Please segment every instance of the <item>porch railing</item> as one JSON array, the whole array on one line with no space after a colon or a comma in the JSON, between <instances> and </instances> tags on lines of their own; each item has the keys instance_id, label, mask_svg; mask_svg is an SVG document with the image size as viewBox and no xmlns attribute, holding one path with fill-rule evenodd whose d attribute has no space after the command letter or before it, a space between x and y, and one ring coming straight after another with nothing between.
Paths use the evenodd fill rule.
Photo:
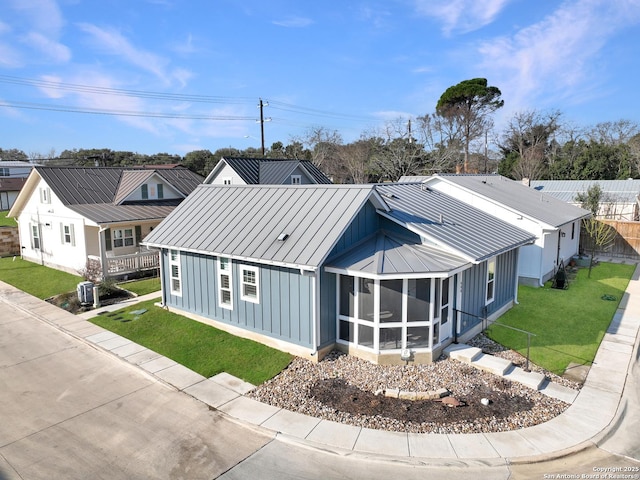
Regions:
<instances>
[{"instance_id":1,"label":"porch railing","mask_svg":"<svg viewBox=\"0 0 640 480\"><path fill-rule=\"evenodd\" d=\"M106 258L106 267L104 270L104 275L108 277L109 276L132 273L146 270L159 268L159 252L140 253ZM96 256L90 256L90 259L100 262L100 258Z\"/></svg>"}]
</instances>

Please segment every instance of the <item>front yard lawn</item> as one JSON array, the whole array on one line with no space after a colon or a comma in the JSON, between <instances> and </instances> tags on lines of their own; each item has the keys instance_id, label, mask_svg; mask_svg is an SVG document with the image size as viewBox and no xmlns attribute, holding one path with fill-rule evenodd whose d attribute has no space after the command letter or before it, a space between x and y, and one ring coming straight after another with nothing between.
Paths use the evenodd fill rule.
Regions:
<instances>
[{"instance_id":1,"label":"front yard lawn","mask_svg":"<svg viewBox=\"0 0 640 480\"><path fill-rule=\"evenodd\" d=\"M550 282L540 288L521 286L518 291L519 304L515 306L498 319L487 331L489 337L507 347L526 355L527 339L525 334L498 325L503 324L531 332L537 336L531 338L530 361L554 373L562 375L570 362L590 365L606 332L635 269L636 265L609 263L600 263L592 269L591 277L587 278L588 268L580 268L576 277L566 290L553 289Z\"/></svg>"},{"instance_id":2,"label":"front yard lawn","mask_svg":"<svg viewBox=\"0 0 640 480\"><path fill-rule=\"evenodd\" d=\"M250 340L240 338L223 331L165 310L153 304L158 300L150 300L113 312L94 317L91 322L146 347L175 361L208 378L223 371L256 385L260 384L276 375L288 365L291 360L291 355ZM143 309L147 309L147 313L139 314L131 313Z\"/></svg>"},{"instance_id":3,"label":"front yard lawn","mask_svg":"<svg viewBox=\"0 0 640 480\"><path fill-rule=\"evenodd\" d=\"M155 292L158 292L159 297L161 293L161 283L159 277L151 277L142 279L119 283L118 286L124 289L134 293L139 296Z\"/></svg>"},{"instance_id":4,"label":"front yard lawn","mask_svg":"<svg viewBox=\"0 0 640 480\"><path fill-rule=\"evenodd\" d=\"M0 280L12 285L21 290L41 299L45 299L61 293L72 292L76 290L78 283L84 280L81 276L71 274L40 265L36 263L24 260L19 257L8 257L4 258L0 258Z\"/></svg>"}]
</instances>

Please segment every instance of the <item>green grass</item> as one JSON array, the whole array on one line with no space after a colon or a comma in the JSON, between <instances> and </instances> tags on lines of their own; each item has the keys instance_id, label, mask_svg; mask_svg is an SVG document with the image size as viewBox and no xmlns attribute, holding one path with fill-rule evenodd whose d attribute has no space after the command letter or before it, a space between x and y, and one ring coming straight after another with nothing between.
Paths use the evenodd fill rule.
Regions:
<instances>
[{"instance_id":1,"label":"green grass","mask_svg":"<svg viewBox=\"0 0 640 480\"><path fill-rule=\"evenodd\" d=\"M129 339L169 358L208 378L222 372L226 372L253 384L258 385L273 377L288 365L292 357L288 354L249 340L234 336L228 333L168 311L154 305L155 299L107 314L100 315L91 319L93 323ZM147 308L147 313L137 315L129 312Z\"/></svg>"},{"instance_id":2,"label":"green grass","mask_svg":"<svg viewBox=\"0 0 640 480\"><path fill-rule=\"evenodd\" d=\"M8 211L0 211L0 227L8 226L11 227L15 227L17 226L17 222L12 218L8 218L7 215Z\"/></svg>"},{"instance_id":3,"label":"green grass","mask_svg":"<svg viewBox=\"0 0 640 480\"><path fill-rule=\"evenodd\" d=\"M118 284L120 287L136 294L139 296L144 295L151 293L156 292L160 295L161 286L160 277L153 277L133 281L125 282Z\"/></svg>"},{"instance_id":4,"label":"green grass","mask_svg":"<svg viewBox=\"0 0 640 480\"><path fill-rule=\"evenodd\" d=\"M531 338L530 361L556 374L563 374L569 363L590 364L593 360L603 337L616 311L623 294L635 269L635 265L602 263L592 268L591 277L587 278L588 268L581 268L567 290L552 289L550 281L542 288L520 286L518 294L519 303L501 317L487 331L488 336L503 345L526 355L527 345L527 335L497 325L502 324L528 331L537 336ZM602 296L615 296L615 301L604 300Z\"/></svg>"},{"instance_id":5,"label":"green grass","mask_svg":"<svg viewBox=\"0 0 640 480\"><path fill-rule=\"evenodd\" d=\"M68 292L75 291L78 283L84 280L81 276L71 274L43 266L39 264L24 260L17 256L15 260L11 257L6 258L0 258L0 280L12 285L28 293L41 299L45 299L58 294Z\"/></svg>"}]
</instances>

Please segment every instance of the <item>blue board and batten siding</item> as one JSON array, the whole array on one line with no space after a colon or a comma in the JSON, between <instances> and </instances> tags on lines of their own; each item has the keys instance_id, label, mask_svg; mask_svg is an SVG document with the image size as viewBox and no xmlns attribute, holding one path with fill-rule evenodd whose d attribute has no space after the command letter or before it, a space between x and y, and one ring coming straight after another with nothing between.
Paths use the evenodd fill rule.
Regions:
<instances>
[{"instance_id":1,"label":"blue board and batten siding","mask_svg":"<svg viewBox=\"0 0 640 480\"><path fill-rule=\"evenodd\" d=\"M462 300L461 314L459 324L459 333L463 334L478 325L482 320L490 316L515 300L515 289L517 274L517 262L518 250L514 249L496 257L496 265L494 293L494 300L486 305L487 267L487 262L483 262L463 272L462 282L464 293Z\"/></svg>"},{"instance_id":2,"label":"blue board and batten siding","mask_svg":"<svg viewBox=\"0 0 640 480\"><path fill-rule=\"evenodd\" d=\"M167 289L165 301L166 305L211 319L242 328L280 340L311 348L313 347L313 276L301 275L299 270L255 263L232 261L233 310L220 307L218 303L218 265L217 258L213 256L181 251L180 256L181 286L181 295L173 295ZM259 268L259 303L241 300L241 264ZM164 285L170 285L168 262L168 250L162 248L163 276Z\"/></svg>"}]
</instances>

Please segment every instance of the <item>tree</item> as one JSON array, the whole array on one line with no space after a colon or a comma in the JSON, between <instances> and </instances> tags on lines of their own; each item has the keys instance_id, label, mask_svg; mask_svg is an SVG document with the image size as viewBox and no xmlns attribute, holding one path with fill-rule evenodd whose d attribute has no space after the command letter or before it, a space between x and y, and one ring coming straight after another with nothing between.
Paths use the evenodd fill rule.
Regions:
<instances>
[{"instance_id":1,"label":"tree","mask_svg":"<svg viewBox=\"0 0 640 480\"><path fill-rule=\"evenodd\" d=\"M543 114L535 110L516 112L507 125L503 134L500 147L511 168L508 172L504 166L502 170L508 176L517 180L524 178L537 179L544 178L549 166L552 149L552 140L560 126L558 121L561 115L559 111Z\"/></svg>"},{"instance_id":2,"label":"tree","mask_svg":"<svg viewBox=\"0 0 640 480\"><path fill-rule=\"evenodd\" d=\"M593 217L583 220L583 226L590 240L590 257L588 277L590 276L596 251L605 251L613 245L617 232L612 226Z\"/></svg>"},{"instance_id":3,"label":"tree","mask_svg":"<svg viewBox=\"0 0 640 480\"><path fill-rule=\"evenodd\" d=\"M422 145L416 141L407 130L407 123L404 119L400 118L394 121L387 122L383 130L379 135L382 140L381 145L371 163L372 168L378 176L378 180L383 181L387 180L396 181L403 175L414 175L419 174L423 170L425 153Z\"/></svg>"},{"instance_id":4,"label":"tree","mask_svg":"<svg viewBox=\"0 0 640 480\"><path fill-rule=\"evenodd\" d=\"M367 136L363 134L360 139L352 143L342 146L338 151L338 155L345 169L348 174L348 178L344 179L349 183L362 184L369 182L370 175L372 164L379 153L382 149L383 140L379 137Z\"/></svg>"},{"instance_id":5,"label":"tree","mask_svg":"<svg viewBox=\"0 0 640 480\"><path fill-rule=\"evenodd\" d=\"M591 186L584 192L576 194L575 201L580 203L582 208L590 211L593 217L596 218L600 209L600 204L603 199L604 193L598 183L596 183Z\"/></svg>"},{"instance_id":6,"label":"tree","mask_svg":"<svg viewBox=\"0 0 640 480\"><path fill-rule=\"evenodd\" d=\"M487 86L487 80L482 78L468 79L448 88L441 96L436 105L436 111L438 115L456 122L460 128L464 149L464 157L463 172L467 171L469 159L469 147L471 142L489 130L491 123L489 115L503 106L504 102L501 98L501 92L496 86Z\"/></svg>"},{"instance_id":7,"label":"tree","mask_svg":"<svg viewBox=\"0 0 640 480\"><path fill-rule=\"evenodd\" d=\"M417 118L418 122L417 134L419 141L424 147L426 152L425 158L426 164L424 173L450 173L455 172L455 166L460 163L463 142L462 141L460 129L456 122L450 118L446 118L435 114L428 114Z\"/></svg>"},{"instance_id":8,"label":"tree","mask_svg":"<svg viewBox=\"0 0 640 480\"><path fill-rule=\"evenodd\" d=\"M196 150L186 154L182 163L183 166L194 172L206 177L211 170L215 161L214 156L209 150Z\"/></svg>"},{"instance_id":9,"label":"tree","mask_svg":"<svg viewBox=\"0 0 640 480\"><path fill-rule=\"evenodd\" d=\"M28 157L22 150L14 149L4 150L0 148L0 160L5 161L28 161Z\"/></svg>"}]
</instances>

